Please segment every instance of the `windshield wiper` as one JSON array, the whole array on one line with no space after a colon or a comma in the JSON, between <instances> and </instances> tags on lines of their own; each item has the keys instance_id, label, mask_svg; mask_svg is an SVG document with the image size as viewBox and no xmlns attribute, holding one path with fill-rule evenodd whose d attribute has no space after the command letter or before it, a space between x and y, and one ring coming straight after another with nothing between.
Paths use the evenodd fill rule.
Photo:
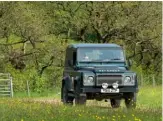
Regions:
<instances>
[{"instance_id":1,"label":"windshield wiper","mask_svg":"<svg viewBox=\"0 0 163 121\"><path fill-rule=\"evenodd\" d=\"M113 60L123 60L119 58L113 58L115 59L110 59Z\"/></svg>"}]
</instances>

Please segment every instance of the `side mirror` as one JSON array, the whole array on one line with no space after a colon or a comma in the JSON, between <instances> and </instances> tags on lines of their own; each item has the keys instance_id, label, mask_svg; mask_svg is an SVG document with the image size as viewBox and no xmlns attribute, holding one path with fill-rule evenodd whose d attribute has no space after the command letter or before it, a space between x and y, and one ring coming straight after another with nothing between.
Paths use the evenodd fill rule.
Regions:
<instances>
[{"instance_id":1,"label":"side mirror","mask_svg":"<svg viewBox=\"0 0 163 121\"><path fill-rule=\"evenodd\" d=\"M131 67L132 66L132 62L129 58L128 60L128 66Z\"/></svg>"},{"instance_id":2,"label":"side mirror","mask_svg":"<svg viewBox=\"0 0 163 121\"><path fill-rule=\"evenodd\" d=\"M73 66L73 61L72 60L68 60L68 64L69 66Z\"/></svg>"}]
</instances>

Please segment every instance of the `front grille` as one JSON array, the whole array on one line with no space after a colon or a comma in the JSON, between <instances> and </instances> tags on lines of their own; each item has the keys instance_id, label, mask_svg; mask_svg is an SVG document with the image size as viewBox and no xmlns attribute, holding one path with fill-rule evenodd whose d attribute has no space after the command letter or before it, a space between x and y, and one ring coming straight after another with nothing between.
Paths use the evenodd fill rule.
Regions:
<instances>
[{"instance_id":1,"label":"front grille","mask_svg":"<svg viewBox=\"0 0 163 121\"><path fill-rule=\"evenodd\" d=\"M116 82L118 82L119 85L122 85L122 75L98 75L97 78L97 85L100 86L103 84L101 83L109 83L107 84L111 85Z\"/></svg>"}]
</instances>

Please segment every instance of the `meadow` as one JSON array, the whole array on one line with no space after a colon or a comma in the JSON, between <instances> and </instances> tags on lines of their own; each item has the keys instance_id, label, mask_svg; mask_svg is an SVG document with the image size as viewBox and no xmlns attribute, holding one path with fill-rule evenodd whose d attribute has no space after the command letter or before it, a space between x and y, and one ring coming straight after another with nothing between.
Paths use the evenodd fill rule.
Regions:
<instances>
[{"instance_id":1,"label":"meadow","mask_svg":"<svg viewBox=\"0 0 163 121\"><path fill-rule=\"evenodd\" d=\"M86 106L68 106L62 105L62 104L59 99L59 92L54 94L52 92L48 93L45 93L45 95L33 94L35 95L30 98L24 97L20 93L15 96L15 98L1 98L0 101L0 121L96 121L100 120L107 121L161 121L162 119L162 87L160 86L153 87L151 86L145 86L140 88L138 95L137 108L133 110L127 110L125 106L123 100L121 103L121 107L117 109L113 109L111 108L109 103L108 102L100 101L95 101L95 100L87 102ZM34 96L37 95L37 97Z\"/></svg>"}]
</instances>

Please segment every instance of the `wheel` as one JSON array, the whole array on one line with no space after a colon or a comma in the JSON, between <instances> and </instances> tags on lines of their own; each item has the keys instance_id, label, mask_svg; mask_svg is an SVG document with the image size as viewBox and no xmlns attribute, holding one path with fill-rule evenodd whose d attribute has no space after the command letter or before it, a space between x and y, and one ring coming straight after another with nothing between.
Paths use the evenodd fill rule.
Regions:
<instances>
[{"instance_id":1,"label":"wheel","mask_svg":"<svg viewBox=\"0 0 163 121\"><path fill-rule=\"evenodd\" d=\"M114 108L119 108L120 106L120 99L110 99L111 107Z\"/></svg>"},{"instance_id":2,"label":"wheel","mask_svg":"<svg viewBox=\"0 0 163 121\"><path fill-rule=\"evenodd\" d=\"M62 88L62 98L63 104L69 104L73 105L73 103L74 97L70 96L68 96L68 91L65 85L65 83Z\"/></svg>"},{"instance_id":3,"label":"wheel","mask_svg":"<svg viewBox=\"0 0 163 121\"><path fill-rule=\"evenodd\" d=\"M136 93L127 93L125 97L125 104L127 108L134 108L132 109L136 108Z\"/></svg>"},{"instance_id":4,"label":"wheel","mask_svg":"<svg viewBox=\"0 0 163 121\"><path fill-rule=\"evenodd\" d=\"M77 86L75 86L75 104L78 105L85 105L86 103L86 98L87 100L86 95L85 93L80 93Z\"/></svg>"},{"instance_id":5,"label":"wheel","mask_svg":"<svg viewBox=\"0 0 163 121\"><path fill-rule=\"evenodd\" d=\"M78 105L85 105L86 103L86 94L81 94L79 95L75 95L75 104Z\"/></svg>"}]
</instances>

